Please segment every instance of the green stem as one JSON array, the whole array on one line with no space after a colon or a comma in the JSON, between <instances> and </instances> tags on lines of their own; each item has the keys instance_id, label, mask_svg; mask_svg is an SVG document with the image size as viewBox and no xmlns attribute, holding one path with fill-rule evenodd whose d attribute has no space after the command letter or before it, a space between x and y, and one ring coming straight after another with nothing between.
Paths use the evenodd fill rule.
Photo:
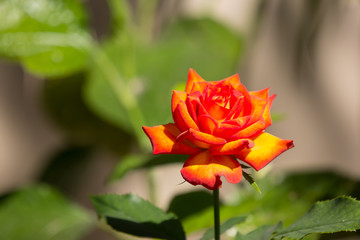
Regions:
<instances>
[{"instance_id":1,"label":"green stem","mask_svg":"<svg viewBox=\"0 0 360 240\"><path fill-rule=\"evenodd\" d=\"M220 240L220 215L219 198L219 189L215 189L214 191L213 189L213 195L214 213L214 239L216 240Z\"/></svg>"},{"instance_id":2,"label":"green stem","mask_svg":"<svg viewBox=\"0 0 360 240\"><path fill-rule=\"evenodd\" d=\"M148 143L141 128L144 124L144 119L141 112L135 97L131 92L127 83L123 78L123 77L118 71L114 64L103 51L104 50L100 49L93 59L102 71L107 81L114 91L116 97L120 104L122 104L126 111L130 120L131 127L138 142L141 149L146 150L148 147Z\"/></svg>"}]
</instances>

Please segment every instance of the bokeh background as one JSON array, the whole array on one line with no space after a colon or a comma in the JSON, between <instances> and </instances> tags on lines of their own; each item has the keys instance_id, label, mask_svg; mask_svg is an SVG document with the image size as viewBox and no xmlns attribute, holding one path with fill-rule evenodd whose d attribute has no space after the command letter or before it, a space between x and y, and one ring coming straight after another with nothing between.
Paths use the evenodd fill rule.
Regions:
<instances>
[{"instance_id":1,"label":"bokeh background","mask_svg":"<svg viewBox=\"0 0 360 240\"><path fill-rule=\"evenodd\" d=\"M196 189L183 181L179 172L181 164L169 164L150 167L150 144L142 132L141 125L151 126L171 122L170 101L172 89L182 89L186 81L189 68L194 68L206 81L218 80L239 72L241 80L250 91L270 87L270 92L277 95L272 108L274 123L267 131L279 137L294 140L295 148L280 156L262 172L252 174L256 180L272 173L280 183L288 174L327 172L344 177L355 184L360 177L360 1L356 0L262 0L157 0L119 0L97 1L45 0L27 1L0 1L0 193L5 194L41 182L49 183L68 199L88 209L92 208L87 196L107 192L125 193L133 192L166 208L174 195ZM91 230L78 239L114 239L98 230ZM235 187L224 183L223 198L231 202L236 198ZM331 178L332 188L337 191L343 189L342 180ZM5 216L2 209L0 219Z\"/></svg>"}]
</instances>

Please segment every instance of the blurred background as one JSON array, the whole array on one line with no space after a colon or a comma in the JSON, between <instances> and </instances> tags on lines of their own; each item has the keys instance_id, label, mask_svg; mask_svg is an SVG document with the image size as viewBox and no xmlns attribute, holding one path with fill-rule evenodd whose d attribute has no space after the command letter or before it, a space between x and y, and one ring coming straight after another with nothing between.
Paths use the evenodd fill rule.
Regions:
<instances>
[{"instance_id":1,"label":"blurred background","mask_svg":"<svg viewBox=\"0 0 360 240\"><path fill-rule=\"evenodd\" d=\"M39 238L25 238L13 233L19 230L11 219L35 216L35 212L24 213L14 201L21 202L34 192L44 200L49 193L55 201L66 202L73 207L79 207L77 218L81 230L58 235L59 239L114 239L111 235L92 228L95 219L88 196L106 192L126 193L132 192L152 201L165 210L175 195L201 189L185 184L179 172L183 158L158 159L150 154L150 143L141 129L142 125L153 126L172 121L170 108L171 90L184 88L189 68L193 68L206 80L214 82L239 72L241 80L250 91L271 87L269 92L277 95L272 108L274 123L267 131L281 138L294 140L295 148L280 156L261 172L253 174L255 180L265 178L271 171L274 184L283 182L288 175L299 177L299 182L289 188L289 202L302 197L298 193L294 199L294 186L312 185L319 186L308 202L336 193L351 194L359 187L360 167L360 0L267 0L130 0L84 1L62 0L41 0L31 1L12 0L0 1L0 193L4 195L0 203L0 222L5 223L3 239L50 239L51 234L58 234L62 225L51 225L48 234L36 233ZM224 201L230 203L245 201L236 190L240 187L224 183ZM183 216L188 222L191 227L190 216Z\"/></svg>"}]
</instances>

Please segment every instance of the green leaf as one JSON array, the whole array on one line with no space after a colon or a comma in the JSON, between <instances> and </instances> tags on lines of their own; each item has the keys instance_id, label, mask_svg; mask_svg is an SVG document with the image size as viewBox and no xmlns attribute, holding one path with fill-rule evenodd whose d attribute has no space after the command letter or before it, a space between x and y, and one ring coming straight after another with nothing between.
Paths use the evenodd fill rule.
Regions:
<instances>
[{"instance_id":1,"label":"green leaf","mask_svg":"<svg viewBox=\"0 0 360 240\"><path fill-rule=\"evenodd\" d=\"M108 1L109 8L111 12L111 16L112 20L111 19L112 27L112 31L116 33L120 33L128 28L132 26L128 23L131 19L129 6L125 0L108 0L107 3Z\"/></svg>"},{"instance_id":2,"label":"green leaf","mask_svg":"<svg viewBox=\"0 0 360 240\"><path fill-rule=\"evenodd\" d=\"M164 212L149 202L142 199L141 198L131 194L123 195L122 196L118 195L108 194L109 195L94 196L90 198L100 218L104 218L108 225L110 225L114 230L142 237L158 238L164 239L185 240L185 235L181 223L173 214Z\"/></svg>"},{"instance_id":3,"label":"green leaf","mask_svg":"<svg viewBox=\"0 0 360 240\"><path fill-rule=\"evenodd\" d=\"M209 193L209 191L193 191L191 192L184 193L176 196L172 199L169 205L168 211L173 213L177 215L177 217L181 220L191 215L195 215L200 212L208 208L213 206L213 198L212 194Z\"/></svg>"},{"instance_id":4,"label":"green leaf","mask_svg":"<svg viewBox=\"0 0 360 240\"><path fill-rule=\"evenodd\" d=\"M230 205L224 205L220 207L222 221L240 215L251 215L252 217L247 219L246 223L240 227L249 231L266 224L276 224L281 220L286 227L298 219L313 205L311 204L320 199L330 199L342 195L349 195L360 198L360 182L349 179L330 172L314 172L312 173L299 173L286 176L273 174L270 176L259 178L257 182L262 190L262 194L254 194L253 188L249 184L241 185L240 183L241 190L232 192L239 195L234 196L235 201ZM181 221L187 234L213 225L213 209L210 207L194 215L190 215ZM291 214L288 213L291 208ZM334 188L335 185L339 187Z\"/></svg>"},{"instance_id":5,"label":"green leaf","mask_svg":"<svg viewBox=\"0 0 360 240\"><path fill-rule=\"evenodd\" d=\"M82 73L83 74L74 74L70 76L53 79L50 81L45 81L43 91L43 100L48 114L62 130L73 147L76 145L82 146L97 146L109 148L116 153L123 154L129 152L129 149L134 140L131 136L115 126L104 121L87 108L84 102L82 95L83 87L85 82L86 74ZM63 178L70 182L67 174L63 174ZM71 164L71 160L69 160L69 164Z\"/></svg>"},{"instance_id":6,"label":"green leaf","mask_svg":"<svg viewBox=\"0 0 360 240\"><path fill-rule=\"evenodd\" d=\"M284 237L287 237L295 239L301 239L309 234L316 233L331 233L343 231L354 231L360 228L360 201L358 201L349 197L340 197L335 199L316 203L309 211L309 212L287 228L281 230L273 237L276 239L280 239Z\"/></svg>"},{"instance_id":7,"label":"green leaf","mask_svg":"<svg viewBox=\"0 0 360 240\"><path fill-rule=\"evenodd\" d=\"M110 41L103 44L94 52L92 64L87 84L84 89L85 99L90 109L100 117L105 120L119 127L123 130L133 135L137 138L138 142L143 149L150 148L147 138L142 129L145 120L143 118L142 113L138 105L138 101L136 91L136 86L137 81L135 77L135 69L133 49L133 38L128 34L125 33L120 36L117 36Z\"/></svg>"},{"instance_id":8,"label":"green leaf","mask_svg":"<svg viewBox=\"0 0 360 240\"><path fill-rule=\"evenodd\" d=\"M78 1L70 0L55 1L47 0L28 1L11 0L0 2L0 22L2 23L0 27L0 54L4 57L20 61L30 72L43 76L51 77L67 75L81 69L87 64L88 56L92 43L92 39L85 25L86 18L84 8Z\"/></svg>"},{"instance_id":9,"label":"green leaf","mask_svg":"<svg viewBox=\"0 0 360 240\"><path fill-rule=\"evenodd\" d=\"M245 235L243 235L239 233L236 235L235 240L270 240L274 232L280 228L281 228L282 224L280 223L276 224L278 225L265 225L261 227L256 229Z\"/></svg>"},{"instance_id":10,"label":"green leaf","mask_svg":"<svg viewBox=\"0 0 360 240\"><path fill-rule=\"evenodd\" d=\"M239 216L237 217L236 217L229 219L222 224L221 223L220 229L220 233L223 234L223 233L237 224L238 224L245 221L246 219L246 217L244 216ZM214 230L212 227L205 232L203 236L200 240L210 240L214 238Z\"/></svg>"},{"instance_id":11,"label":"green leaf","mask_svg":"<svg viewBox=\"0 0 360 240\"><path fill-rule=\"evenodd\" d=\"M1 228L0 235L0 239L43 240L73 240L80 239L88 232L95 222L93 216L84 209L68 201L57 191L46 185L39 185L37 186L28 187L14 193L3 200L0 205L0 222Z\"/></svg>"}]
</instances>

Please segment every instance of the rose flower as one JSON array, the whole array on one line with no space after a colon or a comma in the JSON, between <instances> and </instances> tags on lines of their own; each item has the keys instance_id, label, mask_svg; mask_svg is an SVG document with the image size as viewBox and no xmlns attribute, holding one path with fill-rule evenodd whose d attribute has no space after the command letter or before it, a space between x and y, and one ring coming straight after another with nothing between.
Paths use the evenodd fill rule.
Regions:
<instances>
[{"instance_id":1,"label":"rose flower","mask_svg":"<svg viewBox=\"0 0 360 240\"><path fill-rule=\"evenodd\" d=\"M154 154L181 154L190 155L184 164L181 173L184 179L194 185L202 185L211 190L221 187L222 182L219 177L224 176L229 183L239 183L242 177L242 169L239 160L245 162L256 170L260 170L280 154L294 146L292 140L284 140L265 132L266 128L271 125L270 107L276 95L268 96L268 88L257 91L248 91L240 82L239 76L235 75L219 81L207 82L198 75L194 70L190 69L186 86L185 92L174 90L171 104L174 123L170 123L151 127L142 127L152 144Z\"/></svg>"}]
</instances>

